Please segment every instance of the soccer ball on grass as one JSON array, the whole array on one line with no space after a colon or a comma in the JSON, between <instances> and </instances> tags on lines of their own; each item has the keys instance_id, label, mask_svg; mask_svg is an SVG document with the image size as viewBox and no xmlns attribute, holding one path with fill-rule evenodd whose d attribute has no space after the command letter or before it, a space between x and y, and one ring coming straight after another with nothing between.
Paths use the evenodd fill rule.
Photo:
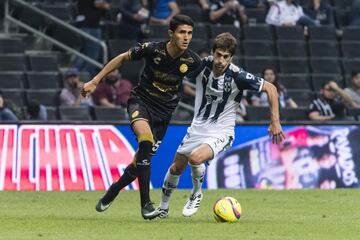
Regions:
<instances>
[{"instance_id":1,"label":"soccer ball on grass","mask_svg":"<svg viewBox=\"0 0 360 240\"><path fill-rule=\"evenodd\" d=\"M219 199L214 203L213 208L213 213L214 219L218 222L236 222L240 219L241 215L241 206L240 204L235 198L226 196L228 197L223 197Z\"/></svg>"}]
</instances>

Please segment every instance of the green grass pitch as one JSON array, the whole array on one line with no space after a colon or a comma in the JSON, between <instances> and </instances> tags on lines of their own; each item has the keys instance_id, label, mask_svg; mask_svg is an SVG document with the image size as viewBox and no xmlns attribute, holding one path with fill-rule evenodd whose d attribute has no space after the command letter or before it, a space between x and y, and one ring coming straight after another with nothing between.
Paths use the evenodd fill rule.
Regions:
<instances>
[{"instance_id":1,"label":"green grass pitch","mask_svg":"<svg viewBox=\"0 0 360 240\"><path fill-rule=\"evenodd\" d=\"M139 206L139 193L135 191L128 191L122 192L106 212L98 213L93 209L102 192L0 192L0 239L62 239L88 239L127 239L131 240L138 239L144 240L151 239L182 240L189 239L271 239L278 240L287 239L292 240L303 239L310 240L314 239L335 240L348 239L360 240L360 190L298 190L294 191L220 190L204 191L204 198L201 206L197 214L190 218L182 217L181 212L189 191L179 190L174 193L171 205L170 216L167 220L158 219L151 221L146 221L141 218ZM241 204L243 209L242 216L239 222L231 224L227 223L216 223L212 217L212 203L221 196L231 196L237 198ZM160 190L155 190L151 192L153 200L158 204L160 196Z\"/></svg>"}]
</instances>

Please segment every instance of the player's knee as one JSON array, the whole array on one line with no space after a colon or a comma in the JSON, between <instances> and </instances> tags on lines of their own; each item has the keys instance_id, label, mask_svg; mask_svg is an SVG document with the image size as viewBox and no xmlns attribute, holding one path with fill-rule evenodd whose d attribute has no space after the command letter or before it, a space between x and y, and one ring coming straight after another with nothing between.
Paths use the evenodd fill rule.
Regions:
<instances>
[{"instance_id":1,"label":"player's knee","mask_svg":"<svg viewBox=\"0 0 360 240\"><path fill-rule=\"evenodd\" d=\"M181 167L176 164L173 163L170 167L170 173L174 175L181 175L183 170Z\"/></svg>"},{"instance_id":2,"label":"player's knee","mask_svg":"<svg viewBox=\"0 0 360 240\"><path fill-rule=\"evenodd\" d=\"M141 133L141 135L140 133L138 137L137 135L137 138L139 145L143 142L150 142L152 146L154 144L154 140L153 135L152 133Z\"/></svg>"},{"instance_id":3,"label":"player's knee","mask_svg":"<svg viewBox=\"0 0 360 240\"><path fill-rule=\"evenodd\" d=\"M189 157L189 164L194 165L199 165L203 163L203 159L201 155L197 153L191 153Z\"/></svg>"}]
</instances>

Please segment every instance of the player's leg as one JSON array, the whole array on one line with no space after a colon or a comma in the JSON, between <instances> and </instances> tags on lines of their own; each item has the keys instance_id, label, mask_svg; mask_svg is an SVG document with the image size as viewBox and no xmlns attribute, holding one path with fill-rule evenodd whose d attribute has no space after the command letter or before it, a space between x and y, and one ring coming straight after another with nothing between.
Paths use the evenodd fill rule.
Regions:
<instances>
[{"instance_id":1,"label":"player's leg","mask_svg":"<svg viewBox=\"0 0 360 240\"><path fill-rule=\"evenodd\" d=\"M102 212L109 208L114 199L115 199L121 190L135 180L137 176L136 167L136 160L137 152L134 157L134 158L133 162L126 167L123 174L119 179L119 180L113 183L102 198L99 200L96 206L96 210L99 212Z\"/></svg>"},{"instance_id":2,"label":"player's leg","mask_svg":"<svg viewBox=\"0 0 360 240\"><path fill-rule=\"evenodd\" d=\"M183 209L183 215L188 217L194 215L197 211L200 205L203 195L201 191L201 187L204 179L205 173L206 168L204 162L212 159L214 155L212 148L207 144L202 144L194 149L191 153L189 157L189 164L191 168L191 172L193 187L192 191Z\"/></svg>"},{"instance_id":3,"label":"player's leg","mask_svg":"<svg viewBox=\"0 0 360 240\"><path fill-rule=\"evenodd\" d=\"M233 141L233 136L224 135L223 136L213 137L210 136L202 140L203 143L198 147L192 151L189 157L189 164L191 168L191 173L192 177L193 187L191 194L183 209L183 216L191 216L196 213L200 205L203 195L201 191L202 183L204 179L205 173L205 162L213 159L218 153L223 151L230 147Z\"/></svg>"},{"instance_id":4,"label":"player's leg","mask_svg":"<svg viewBox=\"0 0 360 240\"><path fill-rule=\"evenodd\" d=\"M188 159L187 161L187 156L177 153L176 154L173 162L169 168L165 176L162 188L161 201L159 206L158 209L160 212L159 218L165 218L168 216L169 212L169 203L171 196L172 193L176 188L178 184L180 176L185 169L187 165Z\"/></svg>"},{"instance_id":5,"label":"player's leg","mask_svg":"<svg viewBox=\"0 0 360 240\"><path fill-rule=\"evenodd\" d=\"M152 152L152 148L154 143L154 138L150 126L146 120L138 120L133 123L132 127L137 137L139 145L136 161L136 166L138 179L140 188L140 192L141 208L142 216L146 219L151 219L157 216L155 209L150 199L149 190L150 192L150 160Z\"/></svg>"}]
</instances>

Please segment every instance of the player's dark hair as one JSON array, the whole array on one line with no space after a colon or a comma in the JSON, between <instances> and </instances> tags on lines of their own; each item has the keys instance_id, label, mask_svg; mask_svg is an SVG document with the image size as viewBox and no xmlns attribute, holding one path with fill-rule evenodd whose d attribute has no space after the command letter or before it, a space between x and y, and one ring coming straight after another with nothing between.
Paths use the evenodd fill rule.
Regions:
<instances>
[{"instance_id":1,"label":"player's dark hair","mask_svg":"<svg viewBox=\"0 0 360 240\"><path fill-rule=\"evenodd\" d=\"M185 15L180 14L176 15L170 20L169 29L174 32L177 28L178 26L183 25L188 25L194 27L194 23L192 19L189 16Z\"/></svg>"},{"instance_id":2,"label":"player's dark hair","mask_svg":"<svg viewBox=\"0 0 360 240\"><path fill-rule=\"evenodd\" d=\"M237 41L234 36L230 33L229 32L225 32L216 36L212 47L212 51L215 52L216 49L220 49L229 51L232 57L235 54L237 46Z\"/></svg>"}]
</instances>

